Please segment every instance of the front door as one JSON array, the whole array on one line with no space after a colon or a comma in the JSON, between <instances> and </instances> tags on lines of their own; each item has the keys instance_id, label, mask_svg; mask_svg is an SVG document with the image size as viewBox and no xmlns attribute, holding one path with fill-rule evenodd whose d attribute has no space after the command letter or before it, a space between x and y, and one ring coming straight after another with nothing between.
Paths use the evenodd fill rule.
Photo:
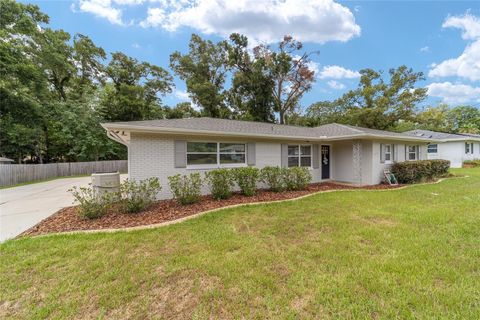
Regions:
<instances>
[{"instance_id":1,"label":"front door","mask_svg":"<svg viewBox=\"0 0 480 320\"><path fill-rule=\"evenodd\" d=\"M330 179L330 146L326 145L322 145L321 148L321 153L322 173L322 179Z\"/></svg>"}]
</instances>

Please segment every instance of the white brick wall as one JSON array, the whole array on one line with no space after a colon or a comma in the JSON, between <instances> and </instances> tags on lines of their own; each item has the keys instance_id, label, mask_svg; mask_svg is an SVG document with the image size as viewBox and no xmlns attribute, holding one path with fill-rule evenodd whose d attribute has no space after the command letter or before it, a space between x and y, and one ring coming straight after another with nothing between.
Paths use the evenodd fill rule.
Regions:
<instances>
[{"instance_id":1,"label":"white brick wall","mask_svg":"<svg viewBox=\"0 0 480 320\"><path fill-rule=\"evenodd\" d=\"M198 172L203 173L209 169L200 169L174 168L174 141L178 139L180 140L201 141L226 141L249 142L237 140L212 138L204 137L200 139L197 137L187 137L163 136L151 134L142 134L132 133L128 156L129 160L129 175L130 179L141 180L153 177L158 177L163 188L161 192L158 196L159 199L166 199L172 197L168 184L168 177L177 174L188 174L194 172ZM261 168L265 166L281 166L281 142L263 141L255 141L256 145L256 167ZM320 169L312 169L311 172L313 178L313 182L319 182L321 174ZM203 186L202 193L207 194L209 190ZM299 142L289 142L293 144Z\"/></svg>"}]
</instances>

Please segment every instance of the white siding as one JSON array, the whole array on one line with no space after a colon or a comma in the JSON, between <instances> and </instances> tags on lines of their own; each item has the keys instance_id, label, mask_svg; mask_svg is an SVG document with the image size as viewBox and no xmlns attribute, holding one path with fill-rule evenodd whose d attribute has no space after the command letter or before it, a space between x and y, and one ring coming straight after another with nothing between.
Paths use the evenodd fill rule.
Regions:
<instances>
[{"instance_id":1,"label":"white siding","mask_svg":"<svg viewBox=\"0 0 480 320\"><path fill-rule=\"evenodd\" d=\"M466 141L456 141L454 142L450 142L438 143L437 153L433 154L431 153L427 155L428 159L441 159L450 160L452 168L461 168L464 160L480 159L480 143L474 142L474 150L473 154L465 154L465 145Z\"/></svg>"},{"instance_id":2,"label":"white siding","mask_svg":"<svg viewBox=\"0 0 480 320\"><path fill-rule=\"evenodd\" d=\"M163 188L161 192L158 196L159 199L164 199L172 197L168 184L168 177L177 174L188 174L194 172L198 172L203 173L209 169L198 169L174 168L174 140L201 141L224 141L251 142L246 140L219 139L218 137L206 137L166 136L150 134L144 134L132 133L128 156L129 164L129 179L141 180L153 177L158 177ZM261 168L268 165L273 166L281 166L281 144L289 142L263 141L254 141L256 145L256 167ZM321 168L317 169L311 169L311 173L313 178L313 182L320 182ZM203 187L202 194L208 194L208 187ZM299 144L299 142L290 142L292 144Z\"/></svg>"}]
</instances>

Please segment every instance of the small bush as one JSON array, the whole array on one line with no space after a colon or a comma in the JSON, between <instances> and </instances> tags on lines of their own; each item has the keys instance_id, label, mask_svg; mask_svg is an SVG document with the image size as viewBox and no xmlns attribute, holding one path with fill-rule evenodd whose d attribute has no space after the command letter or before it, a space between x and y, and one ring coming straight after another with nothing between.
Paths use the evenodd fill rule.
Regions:
<instances>
[{"instance_id":1,"label":"small bush","mask_svg":"<svg viewBox=\"0 0 480 320\"><path fill-rule=\"evenodd\" d=\"M463 162L463 166L466 167L472 168L479 167L480 167L480 159L475 159L473 160L466 160Z\"/></svg>"},{"instance_id":2,"label":"small bush","mask_svg":"<svg viewBox=\"0 0 480 320\"><path fill-rule=\"evenodd\" d=\"M283 176L286 169L281 168L277 166L267 166L262 168L260 172L260 180L267 185L269 189L275 192L279 192L286 189L284 178Z\"/></svg>"},{"instance_id":3,"label":"small bush","mask_svg":"<svg viewBox=\"0 0 480 320\"><path fill-rule=\"evenodd\" d=\"M168 177L169 183L170 188L175 198L180 204L185 205L194 203L198 201L201 195L201 189L202 181L199 173L192 173L189 175L184 175L176 174L178 175Z\"/></svg>"},{"instance_id":4,"label":"small bush","mask_svg":"<svg viewBox=\"0 0 480 320\"><path fill-rule=\"evenodd\" d=\"M312 178L310 173L308 169L304 167L291 167L283 170L283 179L287 190L300 190L305 189L310 182Z\"/></svg>"},{"instance_id":5,"label":"small bush","mask_svg":"<svg viewBox=\"0 0 480 320\"><path fill-rule=\"evenodd\" d=\"M422 160L418 161L409 161L396 163L392 166L391 171L396 177L399 183L409 184L418 182L431 180L446 175L450 166L450 162L446 160Z\"/></svg>"},{"instance_id":6,"label":"small bush","mask_svg":"<svg viewBox=\"0 0 480 320\"><path fill-rule=\"evenodd\" d=\"M114 198L114 195L110 193L103 193L97 192L89 183L89 187L79 187L81 188L74 187L68 190L79 204L77 208L77 212L84 218L93 219L98 218L102 216L106 213Z\"/></svg>"},{"instance_id":7,"label":"small bush","mask_svg":"<svg viewBox=\"0 0 480 320\"><path fill-rule=\"evenodd\" d=\"M252 196L256 193L257 187L256 185L259 179L259 169L254 167L243 167L241 168L237 168L233 169L233 174L236 182L240 189L241 193L247 196Z\"/></svg>"},{"instance_id":8,"label":"small bush","mask_svg":"<svg viewBox=\"0 0 480 320\"><path fill-rule=\"evenodd\" d=\"M232 188L234 185L234 181L233 172L228 169L217 169L205 173L205 179L208 184L213 198L218 199L226 199L230 197L232 193Z\"/></svg>"},{"instance_id":9,"label":"small bush","mask_svg":"<svg viewBox=\"0 0 480 320\"><path fill-rule=\"evenodd\" d=\"M127 178L120 186L120 190L118 195L120 207L120 210L125 213L136 213L141 211L153 203L155 200L157 193L161 191L161 187L158 178L155 177L140 181L129 180Z\"/></svg>"}]
</instances>

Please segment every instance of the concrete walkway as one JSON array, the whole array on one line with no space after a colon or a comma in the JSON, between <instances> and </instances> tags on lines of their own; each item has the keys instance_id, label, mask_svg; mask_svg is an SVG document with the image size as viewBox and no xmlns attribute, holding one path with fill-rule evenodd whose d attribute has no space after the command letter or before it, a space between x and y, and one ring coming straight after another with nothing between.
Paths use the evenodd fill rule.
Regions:
<instances>
[{"instance_id":1,"label":"concrete walkway","mask_svg":"<svg viewBox=\"0 0 480 320\"><path fill-rule=\"evenodd\" d=\"M77 178L63 178L50 181L15 187L0 190L0 242L13 238L33 226L62 208L72 205L74 200L72 195L67 191L73 187L87 186L91 181L91 177L79 177ZM128 175L121 175L122 181Z\"/></svg>"}]
</instances>

